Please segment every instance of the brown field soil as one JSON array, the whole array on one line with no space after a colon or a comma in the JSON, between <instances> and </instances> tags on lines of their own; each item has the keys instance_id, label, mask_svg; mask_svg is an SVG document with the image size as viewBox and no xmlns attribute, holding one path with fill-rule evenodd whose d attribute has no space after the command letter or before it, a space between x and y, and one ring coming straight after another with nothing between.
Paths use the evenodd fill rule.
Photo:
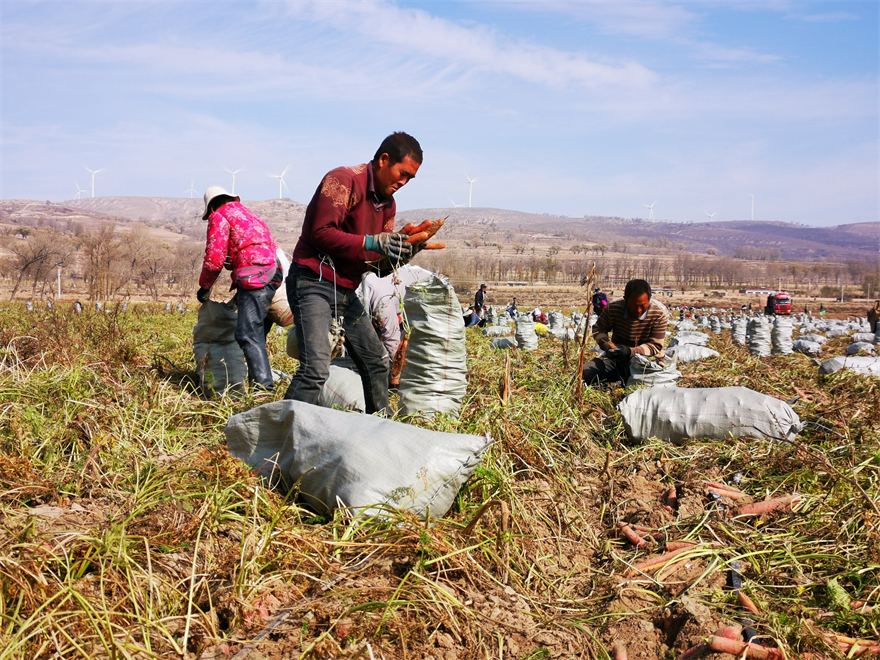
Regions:
<instances>
[{"instance_id":1,"label":"brown field soil","mask_svg":"<svg viewBox=\"0 0 880 660\"><path fill-rule=\"evenodd\" d=\"M229 416L265 401L252 399L204 401L196 393L189 335L195 315L167 314L147 305L124 314L25 313L20 305L0 313L0 387L9 403L0 409L0 647L7 658L185 658L251 660L355 658L466 660L488 658L607 658L615 642L625 645L629 659L674 658L711 636L720 626L750 622L762 643L794 656L837 657L820 631L878 640L877 615L856 613L848 599L880 603L880 381L846 372L820 377L812 360L804 355L758 359L731 343L728 331L710 339L720 358L682 366L684 387L746 386L781 399L802 396L794 409L812 425L793 443L762 439L630 442L615 408L627 393L622 389L575 389L572 377L577 358L574 346L543 338L537 352L511 352L509 367L476 328L468 331L469 388L460 418L412 422L439 430L491 434L494 444L446 517L430 522L402 512L383 522L316 517L264 485L226 451L222 429ZM798 505L751 518L738 515L740 505L791 492L803 496ZM760 614L744 612L729 584L735 561ZM290 374L297 365L284 355L284 336L269 335L272 365ZM670 543L687 540L695 545L651 567L634 567L665 552ZM706 480L737 486L745 495L737 501L707 485ZM621 533L620 524L631 525L647 544L639 549ZM821 358L842 353L847 338L828 340ZM507 370L512 384L508 401L501 400L499 386ZM729 660L732 656L703 652L702 657Z\"/></svg>"}]
</instances>

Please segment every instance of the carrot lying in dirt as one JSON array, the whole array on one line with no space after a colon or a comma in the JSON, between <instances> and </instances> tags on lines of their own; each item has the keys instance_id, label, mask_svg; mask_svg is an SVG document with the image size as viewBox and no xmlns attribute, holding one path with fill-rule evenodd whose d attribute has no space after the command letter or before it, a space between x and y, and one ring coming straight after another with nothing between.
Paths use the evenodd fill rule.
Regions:
<instances>
[{"instance_id":1,"label":"carrot lying in dirt","mask_svg":"<svg viewBox=\"0 0 880 660\"><path fill-rule=\"evenodd\" d=\"M634 575L640 572L644 572L652 568L659 567L675 557L695 547L690 545L664 554L652 559L647 560L638 564L633 565L628 574L630 575Z\"/></svg>"},{"instance_id":2,"label":"carrot lying in dirt","mask_svg":"<svg viewBox=\"0 0 880 660\"><path fill-rule=\"evenodd\" d=\"M789 508L800 500L801 496L797 494L792 494L750 504L744 505L738 509L738 515L743 516L758 516L782 508Z\"/></svg>"},{"instance_id":3,"label":"carrot lying in dirt","mask_svg":"<svg viewBox=\"0 0 880 660\"><path fill-rule=\"evenodd\" d=\"M695 542L679 541L668 541L666 544L666 548L668 552L679 550L687 548L695 547L699 544Z\"/></svg>"},{"instance_id":4,"label":"carrot lying in dirt","mask_svg":"<svg viewBox=\"0 0 880 660\"><path fill-rule=\"evenodd\" d=\"M747 610L755 614L760 615L762 612L752 600L752 599L740 591L737 593L739 604Z\"/></svg>"},{"instance_id":5,"label":"carrot lying in dirt","mask_svg":"<svg viewBox=\"0 0 880 660\"><path fill-rule=\"evenodd\" d=\"M621 533L632 543L638 547L643 547L647 544L645 540L634 531L628 524L620 523L619 526Z\"/></svg>"},{"instance_id":6,"label":"carrot lying in dirt","mask_svg":"<svg viewBox=\"0 0 880 660\"><path fill-rule=\"evenodd\" d=\"M740 657L743 657L743 651L746 657L758 660L784 660L784 655L780 649L765 647L752 643L748 643L730 639L722 636L715 635L711 637L709 645L712 650L716 652L725 653Z\"/></svg>"},{"instance_id":7,"label":"carrot lying in dirt","mask_svg":"<svg viewBox=\"0 0 880 660\"><path fill-rule=\"evenodd\" d=\"M724 626L720 628L715 632L715 636L722 637L728 639L734 640L738 640L742 632L742 628L740 626L733 625L729 626Z\"/></svg>"},{"instance_id":8,"label":"carrot lying in dirt","mask_svg":"<svg viewBox=\"0 0 880 660\"><path fill-rule=\"evenodd\" d=\"M695 658L701 657L705 652L708 647L704 644L699 644L688 649L677 656L676 660L692 660Z\"/></svg>"},{"instance_id":9,"label":"carrot lying in dirt","mask_svg":"<svg viewBox=\"0 0 880 660\"><path fill-rule=\"evenodd\" d=\"M614 655L614 660L628 660L628 656L627 651L625 645L621 642L617 642L612 646L612 650Z\"/></svg>"},{"instance_id":10,"label":"carrot lying in dirt","mask_svg":"<svg viewBox=\"0 0 880 660\"><path fill-rule=\"evenodd\" d=\"M723 484L724 483L709 481L704 481L705 485L712 490L716 491L719 495L733 499L740 499L748 496L747 494L734 487Z\"/></svg>"}]
</instances>

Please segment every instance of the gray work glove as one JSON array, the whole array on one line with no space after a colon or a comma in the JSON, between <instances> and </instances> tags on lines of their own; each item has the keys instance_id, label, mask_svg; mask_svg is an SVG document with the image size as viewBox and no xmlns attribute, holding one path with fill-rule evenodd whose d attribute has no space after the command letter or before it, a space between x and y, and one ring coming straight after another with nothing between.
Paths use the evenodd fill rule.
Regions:
<instances>
[{"instance_id":1,"label":"gray work glove","mask_svg":"<svg viewBox=\"0 0 880 660\"><path fill-rule=\"evenodd\" d=\"M408 261L412 255L412 245L406 242L407 235L400 233L390 233L387 232L376 235L367 235L365 238L365 250L379 253L390 258L394 261Z\"/></svg>"}]
</instances>

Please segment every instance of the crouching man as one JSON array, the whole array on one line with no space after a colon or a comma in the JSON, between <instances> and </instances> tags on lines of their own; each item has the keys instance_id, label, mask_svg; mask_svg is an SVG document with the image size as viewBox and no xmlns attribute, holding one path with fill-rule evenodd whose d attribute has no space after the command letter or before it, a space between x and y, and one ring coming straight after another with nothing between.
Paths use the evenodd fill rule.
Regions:
<instances>
[{"instance_id":1,"label":"crouching man","mask_svg":"<svg viewBox=\"0 0 880 660\"><path fill-rule=\"evenodd\" d=\"M593 329L593 336L600 348L605 351L605 355L585 363L583 374L584 381L589 385L605 382L627 381L630 374L629 362L633 354L652 356L662 356L667 325L668 311L662 303L652 299L651 287L647 281L635 278L627 283L623 299L610 303L600 315Z\"/></svg>"}]
</instances>

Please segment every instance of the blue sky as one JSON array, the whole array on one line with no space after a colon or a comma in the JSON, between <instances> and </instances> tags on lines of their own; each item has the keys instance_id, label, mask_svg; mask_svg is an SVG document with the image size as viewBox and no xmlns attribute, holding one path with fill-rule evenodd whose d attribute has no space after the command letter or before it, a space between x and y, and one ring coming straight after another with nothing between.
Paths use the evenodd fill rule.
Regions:
<instances>
[{"instance_id":1,"label":"blue sky","mask_svg":"<svg viewBox=\"0 0 880 660\"><path fill-rule=\"evenodd\" d=\"M0 3L0 141L0 197L64 200L89 187L87 167L107 169L96 177L96 195L186 196L192 179L200 195L208 185L232 185L228 169L244 168L235 180L243 201L278 197L277 175L289 164L285 196L307 203L323 174L334 167L366 162L387 133L403 129L420 139L426 158L417 178L397 194L399 209L467 204L467 175L474 178L473 205L577 216L586 214L647 218L652 201L656 220L688 221L749 219L750 193L755 195L755 219L826 225L880 220L880 73L879 2L740 1L634 2L340 2L4 2Z\"/></svg>"}]
</instances>

